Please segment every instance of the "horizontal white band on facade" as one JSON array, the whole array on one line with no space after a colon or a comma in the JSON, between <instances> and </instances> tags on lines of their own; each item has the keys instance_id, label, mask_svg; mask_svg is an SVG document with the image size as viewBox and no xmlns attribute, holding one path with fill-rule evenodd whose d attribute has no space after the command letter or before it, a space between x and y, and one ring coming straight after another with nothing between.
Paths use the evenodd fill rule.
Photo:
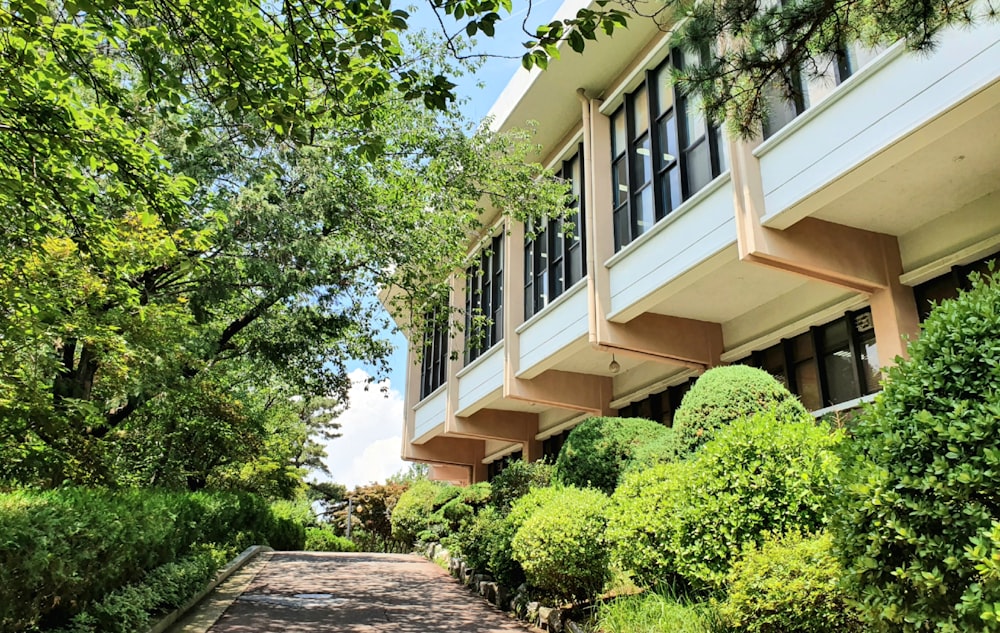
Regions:
<instances>
[{"instance_id":1,"label":"horizontal white band on facade","mask_svg":"<svg viewBox=\"0 0 1000 633\"><path fill-rule=\"evenodd\" d=\"M872 75L904 53L905 49L905 42L901 40L880 53L872 60L863 66L836 87L830 94L817 104L811 106L753 149L752 153L755 157L759 158L791 136L848 94L853 87L865 81Z\"/></svg>"},{"instance_id":2,"label":"horizontal white band on facade","mask_svg":"<svg viewBox=\"0 0 1000 633\"><path fill-rule=\"evenodd\" d=\"M865 403L873 401L879 393L873 393L817 410L811 412L812 416L817 419L828 414L853 409L858 407Z\"/></svg>"},{"instance_id":3,"label":"horizontal white band on facade","mask_svg":"<svg viewBox=\"0 0 1000 633\"><path fill-rule=\"evenodd\" d=\"M693 369L686 369L665 379L659 380L634 390L610 402L609 407L615 409L620 409L634 402L642 400L653 394L661 392L669 388L683 383L699 372Z\"/></svg>"},{"instance_id":4,"label":"horizontal white band on facade","mask_svg":"<svg viewBox=\"0 0 1000 633\"><path fill-rule=\"evenodd\" d=\"M728 363L738 360L756 351L768 348L784 339L788 339L808 331L810 327L824 324L836 318L853 309L868 305L870 298L866 295L854 295L849 298L813 312L806 316L724 352L720 356L721 361Z\"/></svg>"},{"instance_id":5,"label":"horizontal white band on facade","mask_svg":"<svg viewBox=\"0 0 1000 633\"><path fill-rule=\"evenodd\" d=\"M515 443L491 454L486 456L482 459L481 463L488 464L523 449L521 443Z\"/></svg>"},{"instance_id":6,"label":"horizontal white band on facade","mask_svg":"<svg viewBox=\"0 0 1000 633\"><path fill-rule=\"evenodd\" d=\"M568 429L570 429L576 426L593 415L589 413L585 413L575 416L542 432L538 433L535 437L536 440L543 441Z\"/></svg>"},{"instance_id":7,"label":"horizontal white band on facade","mask_svg":"<svg viewBox=\"0 0 1000 633\"><path fill-rule=\"evenodd\" d=\"M997 246L1000 245L1000 235L993 235L968 246L901 275L899 279L902 284L909 286L915 286L946 273L954 266L966 264L980 259L996 251Z\"/></svg>"}]
</instances>

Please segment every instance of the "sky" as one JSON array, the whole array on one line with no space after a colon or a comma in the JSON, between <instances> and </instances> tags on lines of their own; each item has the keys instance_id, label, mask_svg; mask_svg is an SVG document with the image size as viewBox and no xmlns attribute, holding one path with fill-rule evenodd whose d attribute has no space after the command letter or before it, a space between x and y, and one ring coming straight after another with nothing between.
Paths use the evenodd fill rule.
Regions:
<instances>
[{"instance_id":1,"label":"sky","mask_svg":"<svg viewBox=\"0 0 1000 633\"><path fill-rule=\"evenodd\" d=\"M348 489L375 482L384 482L387 477L407 469L410 465L400 459L403 418L403 391L406 372L406 341L399 333L386 332L396 349L390 360L391 371L385 384L364 388L365 381L372 373L372 369L356 362L347 363L354 386L350 391L350 406L339 418L342 436L328 443L326 463L330 471L332 481L346 485ZM467 98L462 110L469 119L477 121L486 116L491 107L520 65L520 60L494 57L487 60L474 76L469 75L456 78L458 98ZM515 0L513 14L497 24L494 38L476 38L475 53L519 55L525 50L520 44L528 38L520 29L527 12L527 1ZM534 0L528 22L532 25L546 23L561 4L561 0ZM430 27L433 16L426 10L418 10L413 16L411 28Z\"/></svg>"}]
</instances>

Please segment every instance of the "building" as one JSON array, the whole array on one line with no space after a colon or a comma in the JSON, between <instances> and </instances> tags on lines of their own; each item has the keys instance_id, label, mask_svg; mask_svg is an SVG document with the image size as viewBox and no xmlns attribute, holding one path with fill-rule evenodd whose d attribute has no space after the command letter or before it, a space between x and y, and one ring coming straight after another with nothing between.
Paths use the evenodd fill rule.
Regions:
<instances>
[{"instance_id":1,"label":"building","mask_svg":"<svg viewBox=\"0 0 1000 633\"><path fill-rule=\"evenodd\" d=\"M543 161L571 180L578 195L574 236L563 236L554 222L527 239L524 225L499 219L485 236L491 247L474 254L468 277L456 276L452 286L452 304L480 310L494 320L472 344L439 332L428 334L421 363L411 354L405 396L404 459L432 464L433 477L458 481L486 480L512 457L536 458L557 453L568 430L588 416L621 413L669 422L688 384L709 366L750 362L780 377L817 415L855 406L878 389L879 369L905 351L904 337L917 335L929 301L953 295L967 273L1000 249L1000 25L947 31L932 54L909 54L900 42L883 50L850 49L831 63L827 76L804 86L802 100L776 106L761 141L734 141L704 120L692 103L665 82L669 65L691 63L691 54L669 49L668 36L648 20L635 20L626 32L588 45L584 55L567 52L544 72L519 72L492 108L499 130L537 120ZM587 2L567 0L558 16L571 16Z\"/></svg>"}]
</instances>

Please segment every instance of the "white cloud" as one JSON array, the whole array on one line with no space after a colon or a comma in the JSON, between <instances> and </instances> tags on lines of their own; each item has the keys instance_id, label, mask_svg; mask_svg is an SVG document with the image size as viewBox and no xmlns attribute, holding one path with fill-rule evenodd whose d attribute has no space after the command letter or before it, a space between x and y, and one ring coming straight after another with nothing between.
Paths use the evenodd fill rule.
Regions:
<instances>
[{"instance_id":1,"label":"white cloud","mask_svg":"<svg viewBox=\"0 0 1000 633\"><path fill-rule=\"evenodd\" d=\"M408 467L408 463L400 458L403 417L403 398L398 391L390 388L387 394L380 387L391 387L388 382L364 386L368 375L363 369L356 369L349 374L353 384L350 393L349 407L339 418L342 436L329 442L326 447L327 457L325 461L330 470L332 481L346 485L349 489L374 482L383 482L388 477Z\"/></svg>"}]
</instances>

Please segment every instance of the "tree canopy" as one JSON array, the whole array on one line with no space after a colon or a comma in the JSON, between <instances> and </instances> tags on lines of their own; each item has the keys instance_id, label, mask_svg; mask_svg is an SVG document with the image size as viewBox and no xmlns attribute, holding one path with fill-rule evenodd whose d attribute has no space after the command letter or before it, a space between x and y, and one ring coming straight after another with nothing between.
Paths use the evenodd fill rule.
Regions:
<instances>
[{"instance_id":1,"label":"tree canopy","mask_svg":"<svg viewBox=\"0 0 1000 633\"><path fill-rule=\"evenodd\" d=\"M520 213L559 213L566 186L538 178L545 170L525 162L530 142L526 133L495 135L446 110L457 69L442 48L415 36L402 45L408 15L384 2L287 2L275 5L246 2L136 0L128 3L7 1L0 5L0 209L5 220L0 249L0 481L46 486L75 483L247 487L282 496L321 455L309 433L336 431L331 415L347 397L347 359L383 364L389 351L373 295L377 288L395 286L394 299L419 316L460 261L486 203ZM451 4L437 8L481 20L499 6Z\"/></svg>"}]
</instances>

